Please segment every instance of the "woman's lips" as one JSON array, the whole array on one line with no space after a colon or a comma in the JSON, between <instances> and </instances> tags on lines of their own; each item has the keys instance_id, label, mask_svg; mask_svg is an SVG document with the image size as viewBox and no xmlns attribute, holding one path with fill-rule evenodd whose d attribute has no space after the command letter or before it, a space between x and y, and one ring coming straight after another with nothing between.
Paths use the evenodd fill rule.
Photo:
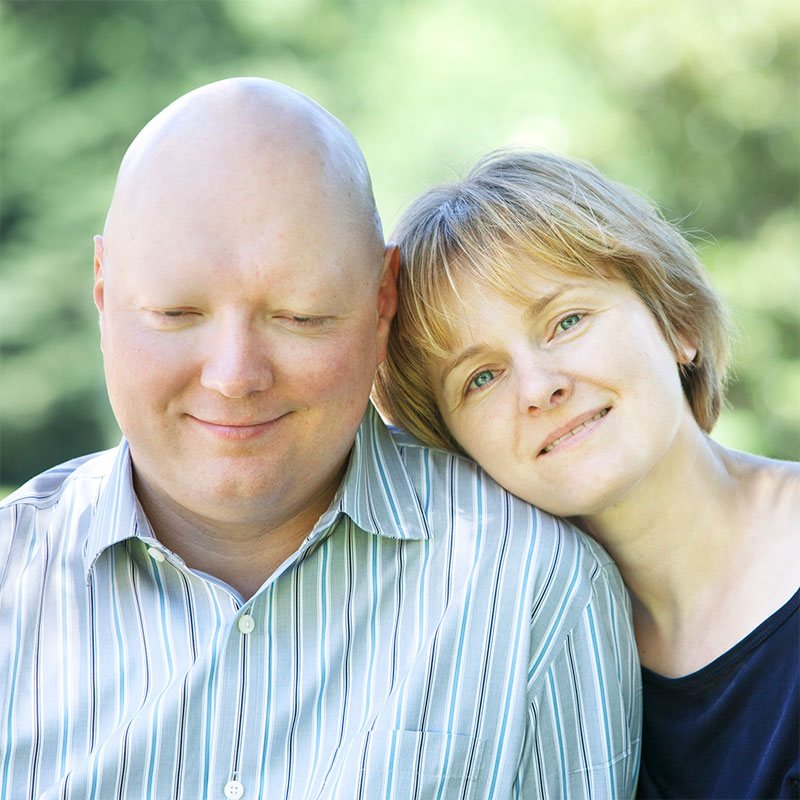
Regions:
<instances>
[{"instance_id":1,"label":"woman's lips","mask_svg":"<svg viewBox=\"0 0 800 800\"><path fill-rule=\"evenodd\" d=\"M610 411L609 407L582 417L578 417L550 434L548 437L548 443L540 449L540 455L548 453L560 444L585 428L591 423L603 418Z\"/></svg>"}]
</instances>

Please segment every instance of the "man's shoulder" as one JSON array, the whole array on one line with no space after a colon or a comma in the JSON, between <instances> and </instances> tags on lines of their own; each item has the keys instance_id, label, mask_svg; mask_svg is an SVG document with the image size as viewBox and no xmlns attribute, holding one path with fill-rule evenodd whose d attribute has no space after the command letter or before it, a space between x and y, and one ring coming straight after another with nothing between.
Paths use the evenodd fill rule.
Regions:
<instances>
[{"instance_id":1,"label":"man's shoulder","mask_svg":"<svg viewBox=\"0 0 800 800\"><path fill-rule=\"evenodd\" d=\"M562 549L562 555L582 560L582 568L592 574L607 567L616 570L610 557L600 545L565 519L556 517L510 493L500 485L474 461L465 455L425 444L406 431L390 427L390 432L408 473L421 497L438 498L458 496L460 502L453 504L454 512L476 524L478 514L495 516L499 514L508 520L514 535L525 537L535 536L548 541L551 545Z\"/></svg>"},{"instance_id":2,"label":"man's shoulder","mask_svg":"<svg viewBox=\"0 0 800 800\"><path fill-rule=\"evenodd\" d=\"M63 498L67 489L74 487L88 490L92 484L97 485L109 472L113 465L116 448L77 457L47 470L32 478L4 499L0 504L1 509L24 505L43 510L56 504Z\"/></svg>"},{"instance_id":3,"label":"man's shoulder","mask_svg":"<svg viewBox=\"0 0 800 800\"><path fill-rule=\"evenodd\" d=\"M619 638L629 644L627 593L616 566L601 545L566 520L542 511L505 490L472 460L460 454L426 446L405 432L391 431L410 478L418 493L434 537L446 529L449 515L455 538L465 539L468 550L479 537L482 541L474 572L485 577L487 567L492 576L487 586L499 581L514 588L516 602L508 604L510 614L517 605L528 609L531 641L540 643L534 647L538 675L555 657L573 631L586 625L588 619L611 625Z\"/></svg>"}]
</instances>

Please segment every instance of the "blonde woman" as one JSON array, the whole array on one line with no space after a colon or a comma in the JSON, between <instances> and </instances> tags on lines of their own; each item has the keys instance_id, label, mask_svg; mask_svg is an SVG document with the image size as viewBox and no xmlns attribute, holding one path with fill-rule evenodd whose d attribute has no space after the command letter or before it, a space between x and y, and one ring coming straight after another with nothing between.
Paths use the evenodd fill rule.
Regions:
<instances>
[{"instance_id":1,"label":"blonde woman","mask_svg":"<svg viewBox=\"0 0 800 800\"><path fill-rule=\"evenodd\" d=\"M539 152L498 152L480 162L464 181L431 189L412 203L395 234L401 250L401 303L374 395L386 417L428 443L463 452L512 492L549 512L568 517L602 544L616 561L630 592L644 680L643 760L639 785L640 797L798 797L800 596L799 538L800 472L797 465L729 450L709 437L722 405L728 346L727 317L691 247L651 205L587 165Z\"/></svg>"}]
</instances>

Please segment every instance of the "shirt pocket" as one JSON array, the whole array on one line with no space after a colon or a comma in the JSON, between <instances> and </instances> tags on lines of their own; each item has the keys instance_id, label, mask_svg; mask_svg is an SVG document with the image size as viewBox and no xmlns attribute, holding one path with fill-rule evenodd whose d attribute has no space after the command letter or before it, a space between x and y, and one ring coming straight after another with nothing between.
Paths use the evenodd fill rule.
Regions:
<instances>
[{"instance_id":1,"label":"shirt pocket","mask_svg":"<svg viewBox=\"0 0 800 800\"><path fill-rule=\"evenodd\" d=\"M449 800L473 798L480 783L484 741L465 735L426 731L391 730L387 731L373 730L362 734L353 741L341 769L335 791L325 797L370 800Z\"/></svg>"}]
</instances>

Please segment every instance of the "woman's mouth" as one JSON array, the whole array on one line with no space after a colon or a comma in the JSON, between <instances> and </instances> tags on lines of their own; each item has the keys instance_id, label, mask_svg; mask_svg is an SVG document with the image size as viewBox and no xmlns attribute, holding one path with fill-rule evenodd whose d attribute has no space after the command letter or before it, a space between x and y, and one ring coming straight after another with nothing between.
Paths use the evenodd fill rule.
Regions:
<instances>
[{"instance_id":1,"label":"woman's mouth","mask_svg":"<svg viewBox=\"0 0 800 800\"><path fill-rule=\"evenodd\" d=\"M609 412L610 408L605 408L590 418L581 423L551 442L541 450L540 454L548 453L559 444L571 437L583 429L591 423L603 417Z\"/></svg>"}]
</instances>

